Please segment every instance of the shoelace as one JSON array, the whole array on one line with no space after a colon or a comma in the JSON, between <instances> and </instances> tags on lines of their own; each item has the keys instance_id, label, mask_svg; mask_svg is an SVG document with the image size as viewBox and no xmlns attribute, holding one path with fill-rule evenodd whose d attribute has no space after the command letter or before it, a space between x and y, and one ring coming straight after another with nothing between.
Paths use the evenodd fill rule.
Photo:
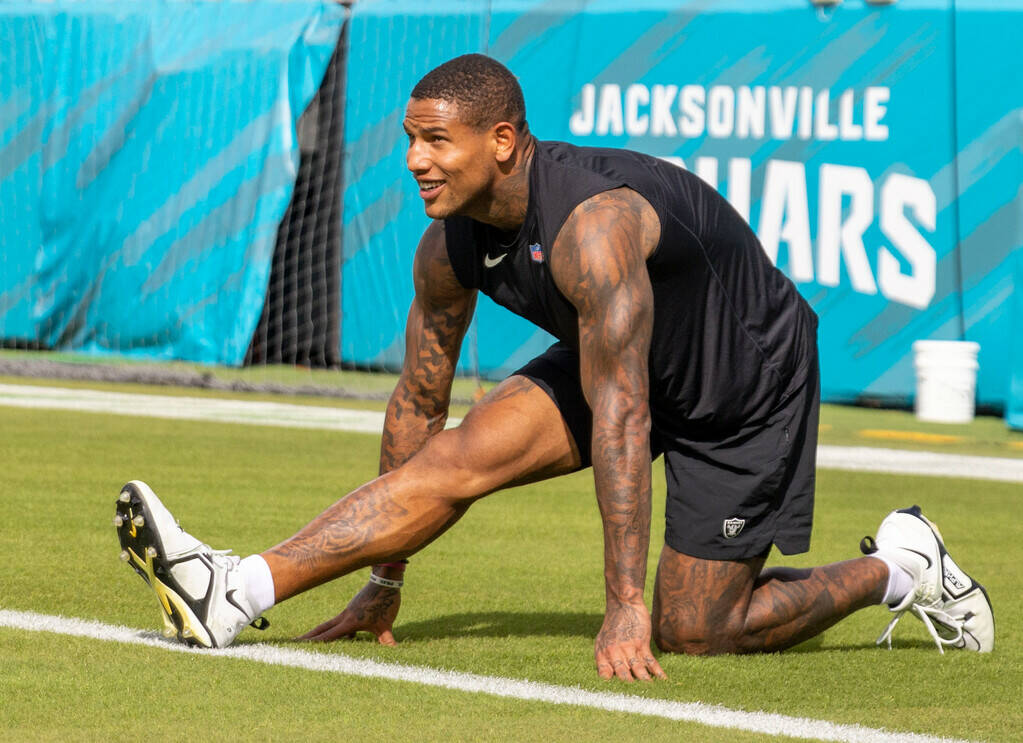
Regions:
<instances>
[{"instance_id":1,"label":"shoelace","mask_svg":"<svg viewBox=\"0 0 1023 743\"><path fill-rule=\"evenodd\" d=\"M914 603L907 609L897 612L880 636L876 641L877 646L887 641L887 646L890 650L892 646L892 634L896 626L907 611L911 611L922 621L936 645L940 653L944 654L943 646L948 645L954 646L962 643L965 619L954 617L943 610L940 605L926 605L918 603ZM861 540L860 549L863 554L868 555L876 553L878 549L875 541L871 536L866 536ZM934 619L951 637L942 637L934 625ZM931 525L935 532L937 527Z\"/></svg>"},{"instance_id":2,"label":"shoelace","mask_svg":"<svg viewBox=\"0 0 1023 743\"><path fill-rule=\"evenodd\" d=\"M234 551L231 549L219 550L213 549L207 545L203 544L200 548L206 550L210 555L211 561L218 565L224 565L231 571L237 567L239 558L230 554ZM234 559L222 559L228 556Z\"/></svg>"},{"instance_id":3,"label":"shoelace","mask_svg":"<svg viewBox=\"0 0 1023 743\"><path fill-rule=\"evenodd\" d=\"M944 654L943 646L957 646L962 642L963 636L964 619L954 617L946 612L940 606L927 606L913 602L908 610L898 611L875 643L879 645L887 641L888 649L892 647L892 636L894 629L906 611L912 611L924 624L935 643L940 653ZM935 627L935 621L952 636L944 638Z\"/></svg>"}]
</instances>

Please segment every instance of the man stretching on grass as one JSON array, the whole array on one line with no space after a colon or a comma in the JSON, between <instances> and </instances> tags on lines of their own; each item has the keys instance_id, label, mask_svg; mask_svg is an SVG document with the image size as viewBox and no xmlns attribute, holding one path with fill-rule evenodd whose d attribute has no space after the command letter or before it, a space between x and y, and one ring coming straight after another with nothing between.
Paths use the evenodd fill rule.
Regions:
<instances>
[{"instance_id":1,"label":"man stretching on grass","mask_svg":"<svg viewBox=\"0 0 1023 743\"><path fill-rule=\"evenodd\" d=\"M819 390L815 315L788 280L770 264L749 226L714 189L683 169L637 153L538 141L528 130L521 90L509 70L483 55L465 55L434 69L414 89L406 110L407 162L432 223L423 234L414 262L415 297L408 317L404 369L388 407L382 445L381 476L338 501L291 538L245 561L218 553L181 530L150 489L140 481L125 485L116 508L122 555L159 594L168 634L202 646L224 646L272 605L356 569L376 564L369 583L346 610L308 635L328 640L367 628L389 643L405 559L455 523L476 499L500 489L592 467L604 533L605 617L594 647L598 674L628 681L665 675L650 649L698 654L778 651L808 639L861 607L882 603L920 616L940 644L988 651L993 645L993 617L985 592L948 558L938 533L916 508L891 513L863 547L871 556L811 569L763 569L772 544L786 555L807 551L811 532ZM480 291L555 335L560 341L488 393L455 429L443 430L459 348ZM643 600L651 514L651 457L664 454L667 479L666 525L651 614Z\"/></svg>"}]
</instances>

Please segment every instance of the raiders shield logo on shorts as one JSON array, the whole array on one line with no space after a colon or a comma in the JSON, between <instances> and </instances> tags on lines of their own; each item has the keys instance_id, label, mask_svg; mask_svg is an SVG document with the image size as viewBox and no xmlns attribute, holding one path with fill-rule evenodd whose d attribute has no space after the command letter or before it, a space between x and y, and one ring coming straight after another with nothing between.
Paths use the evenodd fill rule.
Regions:
<instances>
[{"instance_id":1,"label":"raiders shield logo on shorts","mask_svg":"<svg viewBox=\"0 0 1023 743\"><path fill-rule=\"evenodd\" d=\"M747 520L740 518L730 518L723 521L723 534L725 538L730 539L736 537L742 530Z\"/></svg>"}]
</instances>

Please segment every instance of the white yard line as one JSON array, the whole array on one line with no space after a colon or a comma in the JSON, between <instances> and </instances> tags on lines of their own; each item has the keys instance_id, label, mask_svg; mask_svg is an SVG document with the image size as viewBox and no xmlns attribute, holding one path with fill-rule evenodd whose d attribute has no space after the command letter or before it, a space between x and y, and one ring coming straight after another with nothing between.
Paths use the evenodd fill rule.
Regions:
<instances>
[{"instance_id":1,"label":"white yard line","mask_svg":"<svg viewBox=\"0 0 1023 743\"><path fill-rule=\"evenodd\" d=\"M384 426L381 412L352 410L343 408L215 398L123 393L83 389L22 385L0 384L0 406L53 409L175 419L331 430L379 434ZM863 447L844 447L821 445L818 449L818 467L832 469L979 479L1023 483L1023 459L969 456ZM448 426L458 425L458 418L448 420Z\"/></svg>"},{"instance_id":2,"label":"white yard line","mask_svg":"<svg viewBox=\"0 0 1023 743\"><path fill-rule=\"evenodd\" d=\"M867 447L848 447L819 445L817 455L817 465L822 468L869 472L964 478L1023 483L1023 459L957 455L932 452L899 450Z\"/></svg>"},{"instance_id":3,"label":"white yard line","mask_svg":"<svg viewBox=\"0 0 1023 743\"><path fill-rule=\"evenodd\" d=\"M703 724L708 726L805 739L857 743L966 743L957 739L934 737L920 734L890 732L885 730L763 712L750 712L696 702L674 702L615 693L586 691L580 688L373 661L332 653L321 653L263 645L242 645L220 650L197 650L163 639L158 633L79 619L0 609L0 627L60 634L157 648L169 651L204 654L208 658L246 660L260 663L305 669L310 671L393 680L499 697L568 705Z\"/></svg>"},{"instance_id":4,"label":"white yard line","mask_svg":"<svg viewBox=\"0 0 1023 743\"><path fill-rule=\"evenodd\" d=\"M333 430L379 434L383 429L384 414L380 412L352 410L344 408L216 398L124 393L83 389L21 385L0 384L0 405L29 408L53 409L159 418Z\"/></svg>"}]
</instances>

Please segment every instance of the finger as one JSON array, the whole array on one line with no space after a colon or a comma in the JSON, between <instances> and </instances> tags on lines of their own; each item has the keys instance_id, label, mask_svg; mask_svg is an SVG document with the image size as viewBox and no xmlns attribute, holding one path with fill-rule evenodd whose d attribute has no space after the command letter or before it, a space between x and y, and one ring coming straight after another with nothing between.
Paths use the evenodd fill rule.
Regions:
<instances>
[{"instance_id":1,"label":"finger","mask_svg":"<svg viewBox=\"0 0 1023 743\"><path fill-rule=\"evenodd\" d=\"M611 663L614 669L616 677L625 682L630 683L634 681L633 675L628 665L627 661L620 657L613 657Z\"/></svg>"},{"instance_id":2,"label":"finger","mask_svg":"<svg viewBox=\"0 0 1023 743\"><path fill-rule=\"evenodd\" d=\"M339 621L340 617L336 617L318 625L304 634L294 639L297 640L311 640L332 627Z\"/></svg>"},{"instance_id":3,"label":"finger","mask_svg":"<svg viewBox=\"0 0 1023 743\"><path fill-rule=\"evenodd\" d=\"M378 640L380 644L388 646L396 646L397 642L394 637L392 631L388 629L389 630L385 630L378 635Z\"/></svg>"},{"instance_id":4,"label":"finger","mask_svg":"<svg viewBox=\"0 0 1023 743\"><path fill-rule=\"evenodd\" d=\"M596 660L597 664L597 669L599 677L604 680L610 680L614 675L614 671L610 661L606 659L603 655L598 655Z\"/></svg>"},{"instance_id":5,"label":"finger","mask_svg":"<svg viewBox=\"0 0 1023 743\"><path fill-rule=\"evenodd\" d=\"M642 681L650 681L651 679L650 675L647 670L645 662L636 657L633 657L628 660L628 665L631 672L635 679Z\"/></svg>"},{"instance_id":6,"label":"finger","mask_svg":"<svg viewBox=\"0 0 1023 743\"><path fill-rule=\"evenodd\" d=\"M319 626L302 637L314 642L325 642L334 640L343 637L351 638L354 637L357 629L354 625L354 620L345 616L340 616Z\"/></svg>"},{"instance_id":7,"label":"finger","mask_svg":"<svg viewBox=\"0 0 1023 743\"><path fill-rule=\"evenodd\" d=\"M345 621L322 633L314 639L318 641L327 642L343 638L351 639L356 637L357 628L353 626L353 622Z\"/></svg>"},{"instance_id":8,"label":"finger","mask_svg":"<svg viewBox=\"0 0 1023 743\"><path fill-rule=\"evenodd\" d=\"M657 678L664 680L668 678L666 673L665 673L657 660L649 653L645 658L646 668Z\"/></svg>"},{"instance_id":9,"label":"finger","mask_svg":"<svg viewBox=\"0 0 1023 743\"><path fill-rule=\"evenodd\" d=\"M353 632L337 634L337 633L326 632L316 636L309 637L306 641L311 642L328 642L339 639L354 639L357 633Z\"/></svg>"}]
</instances>

